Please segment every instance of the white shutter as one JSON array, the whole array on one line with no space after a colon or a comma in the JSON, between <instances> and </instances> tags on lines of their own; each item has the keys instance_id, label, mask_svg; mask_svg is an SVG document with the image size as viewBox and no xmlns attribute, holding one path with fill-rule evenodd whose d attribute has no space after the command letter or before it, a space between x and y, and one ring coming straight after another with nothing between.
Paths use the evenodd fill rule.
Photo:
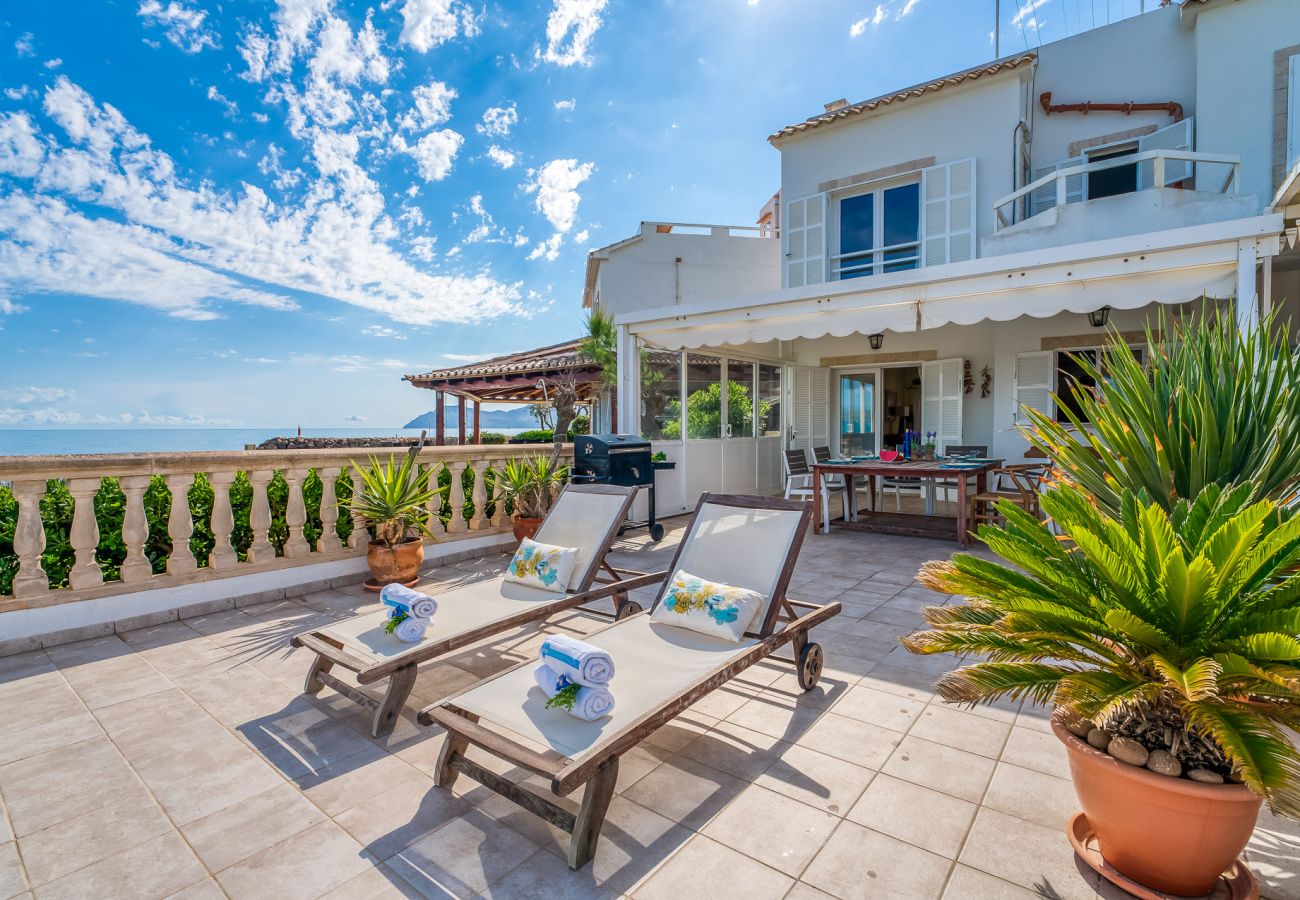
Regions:
<instances>
[{"instance_id":1,"label":"white shutter","mask_svg":"<svg viewBox=\"0 0 1300 900\"><path fill-rule=\"evenodd\" d=\"M825 282L826 248L826 193L820 193L785 203L785 222L783 230L785 245L784 283L786 287L796 287Z\"/></svg>"},{"instance_id":2,"label":"white shutter","mask_svg":"<svg viewBox=\"0 0 1300 900\"><path fill-rule=\"evenodd\" d=\"M1189 117L1138 139L1138 153L1153 150L1172 150L1191 151L1193 147L1193 119ZM1154 160L1147 160L1138 164L1137 184L1138 190L1145 190L1157 186L1163 187L1177 183L1192 176L1192 162L1184 160L1165 160L1164 184L1154 185Z\"/></svg>"},{"instance_id":3,"label":"white shutter","mask_svg":"<svg viewBox=\"0 0 1300 900\"><path fill-rule=\"evenodd\" d=\"M929 266L969 260L975 257L975 158L969 158L927 168L922 171L922 265Z\"/></svg>"},{"instance_id":4,"label":"white shutter","mask_svg":"<svg viewBox=\"0 0 1300 900\"><path fill-rule=\"evenodd\" d=\"M1052 396L1055 389L1056 355L1054 351L1034 351L1018 354L1016 358L1015 381L1015 408L1013 412L1013 420L1018 423L1026 423L1030 420L1023 410L1025 407L1036 410L1049 417L1054 415L1054 402Z\"/></svg>"},{"instance_id":5,"label":"white shutter","mask_svg":"<svg viewBox=\"0 0 1300 900\"><path fill-rule=\"evenodd\" d=\"M963 445L963 382L964 360L960 358L953 358L922 363L922 387L921 420L923 433L935 432L938 450L943 453L949 445Z\"/></svg>"},{"instance_id":6,"label":"white shutter","mask_svg":"<svg viewBox=\"0 0 1300 900\"><path fill-rule=\"evenodd\" d=\"M1287 110L1288 110L1287 131L1287 160L1285 168L1288 173L1300 156L1300 55L1292 55L1289 60Z\"/></svg>"},{"instance_id":7,"label":"white shutter","mask_svg":"<svg viewBox=\"0 0 1300 900\"><path fill-rule=\"evenodd\" d=\"M1031 214L1034 215L1055 207L1057 196L1057 181L1054 180L1032 192ZM1066 177L1066 203L1076 203L1084 199L1085 174L1077 174ZM1083 156L1063 160L1053 164L1033 170L1031 182L1055 171L1084 165L1088 160Z\"/></svg>"},{"instance_id":8,"label":"white shutter","mask_svg":"<svg viewBox=\"0 0 1300 900\"><path fill-rule=\"evenodd\" d=\"M1029 216L1036 215L1054 207L1056 203L1056 182L1052 181L1032 191L1030 195ZM1031 183L1054 172L1058 168L1055 164L1032 170L1031 177Z\"/></svg>"},{"instance_id":9,"label":"white shutter","mask_svg":"<svg viewBox=\"0 0 1300 900\"><path fill-rule=\"evenodd\" d=\"M829 393L830 369L813 367L796 367L794 371L792 420L794 431L789 448L808 450L815 446L829 446L830 397Z\"/></svg>"}]
</instances>

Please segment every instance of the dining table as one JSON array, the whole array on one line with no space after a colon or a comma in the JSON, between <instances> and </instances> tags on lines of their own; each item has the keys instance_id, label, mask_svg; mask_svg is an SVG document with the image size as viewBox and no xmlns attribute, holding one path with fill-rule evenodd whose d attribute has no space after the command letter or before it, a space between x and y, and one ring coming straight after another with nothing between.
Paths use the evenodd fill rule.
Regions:
<instances>
[{"instance_id":1,"label":"dining table","mask_svg":"<svg viewBox=\"0 0 1300 900\"><path fill-rule=\"evenodd\" d=\"M955 524L957 545L964 548L970 543L968 497L987 491L989 473L1002 466L1004 460L987 458L923 459L900 458L888 461L875 457L854 457L815 463L813 469L814 532L819 534L828 531L832 525L852 530L946 538L952 534L947 517L896 512L888 513L876 507L877 479L918 479L923 487L940 482L955 482L957 496ZM843 477L844 516L832 521L828 509L823 507L823 487L828 477ZM870 507L859 511L854 483L858 477L866 477ZM927 513L932 511L931 504L927 504Z\"/></svg>"}]
</instances>

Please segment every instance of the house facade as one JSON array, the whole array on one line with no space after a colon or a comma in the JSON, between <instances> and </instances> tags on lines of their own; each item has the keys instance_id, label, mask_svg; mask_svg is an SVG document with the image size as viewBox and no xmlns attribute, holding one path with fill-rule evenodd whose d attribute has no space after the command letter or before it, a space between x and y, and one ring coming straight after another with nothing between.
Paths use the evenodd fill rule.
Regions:
<instances>
[{"instance_id":1,"label":"house facade","mask_svg":"<svg viewBox=\"0 0 1300 900\"><path fill-rule=\"evenodd\" d=\"M662 246L658 266L675 270L673 288L637 273L632 258L613 245L589 275L586 300L613 310L620 332L619 408L638 411L640 431L679 463L671 481L660 483L660 507L687 508L702 490L771 491L781 483L780 449L824 445L839 453L873 452L896 444L907 430L937 433L939 447L981 445L995 456L1018 462L1029 448L1019 428L1025 405L1060 417L1051 395L1079 376L1071 354L1100 354L1112 328L1135 347L1160 307L1181 307L1205 297L1230 306L1243 324L1273 307L1300 312L1300 257L1294 251L1290 172L1300 154L1300 5L1288 0L1189 0L865 102L830 102L821 113L768 137L781 154L781 192L764 209L764 220L781 224L750 239L766 262L740 273L729 259L687 252ZM681 290L699 275L709 290ZM638 430L624 413L621 430Z\"/></svg>"}]
</instances>

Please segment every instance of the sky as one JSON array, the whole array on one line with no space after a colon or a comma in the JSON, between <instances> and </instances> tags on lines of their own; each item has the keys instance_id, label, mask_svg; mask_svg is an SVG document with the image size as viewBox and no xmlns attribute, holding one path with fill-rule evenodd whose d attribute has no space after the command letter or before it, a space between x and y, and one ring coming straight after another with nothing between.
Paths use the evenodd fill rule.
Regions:
<instances>
[{"instance_id":1,"label":"sky","mask_svg":"<svg viewBox=\"0 0 1300 900\"><path fill-rule=\"evenodd\" d=\"M779 184L779 155L764 138L842 96L853 102L993 59L994 0L252 0L79 0L0 6L0 427L221 426L395 427L432 406L432 394L401 382L401 376L570 339L582 330L581 296L586 252L635 234L642 220L748 225ZM1008 54L1140 12L1139 0L1003 0L1002 51Z\"/></svg>"}]
</instances>

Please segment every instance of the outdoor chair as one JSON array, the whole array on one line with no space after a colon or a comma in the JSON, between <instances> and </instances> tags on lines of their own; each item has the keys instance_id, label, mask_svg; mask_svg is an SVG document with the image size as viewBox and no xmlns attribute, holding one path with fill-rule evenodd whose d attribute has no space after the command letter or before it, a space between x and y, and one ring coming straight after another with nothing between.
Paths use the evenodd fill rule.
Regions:
<instances>
[{"instance_id":1,"label":"outdoor chair","mask_svg":"<svg viewBox=\"0 0 1300 900\"><path fill-rule=\"evenodd\" d=\"M316 654L307 674L303 692L314 696L326 685L364 707L373 709L372 734L377 737L390 733L414 685L418 666L491 636L605 598L613 598L615 617L626 612L627 590L652 582L637 573L619 573L605 563L605 557L636 496L636 488L601 484L565 486L535 536L537 542L578 549L576 567L565 592L559 593L504 580L504 574L436 593L438 607L424 640L409 644L386 632L387 611L368 612L294 637L291 645L311 650ZM363 686L388 678L388 687L381 700L330 673L336 665L355 673L356 684ZM596 578L603 565L612 580L598 584Z\"/></svg>"},{"instance_id":2,"label":"outdoor chair","mask_svg":"<svg viewBox=\"0 0 1300 900\"><path fill-rule=\"evenodd\" d=\"M782 458L785 475L785 499L802 498L811 499L814 494L812 470L808 463L805 451L801 449L784 450ZM822 503L824 526L829 527L829 498L832 493L840 494L843 515L848 516L848 500L844 494L845 488L843 475L823 476L822 487ZM826 461L831 457L826 449Z\"/></svg>"},{"instance_id":3,"label":"outdoor chair","mask_svg":"<svg viewBox=\"0 0 1300 900\"><path fill-rule=\"evenodd\" d=\"M989 449L987 445L950 445L945 447L944 452L945 457L964 457L987 458ZM950 491L954 492L952 496L955 497L956 479L936 479L936 492L942 489L944 502L950 502Z\"/></svg>"},{"instance_id":4,"label":"outdoor chair","mask_svg":"<svg viewBox=\"0 0 1300 900\"><path fill-rule=\"evenodd\" d=\"M1035 516L1040 515L1039 495L1048 467L1041 463L1025 463L1004 466L991 471L994 488L969 497L970 509L968 517L973 532L982 523L996 524L1003 520L996 508L996 503L1006 499Z\"/></svg>"},{"instance_id":5,"label":"outdoor chair","mask_svg":"<svg viewBox=\"0 0 1300 900\"><path fill-rule=\"evenodd\" d=\"M418 713L420 724L441 726L447 733L435 771L435 783L448 790L462 773L571 835L566 858L571 869L579 869L593 858L606 812L615 789L620 757L702 698L790 643L799 684L806 691L816 686L823 664L822 648L809 640L809 629L839 613L840 603L820 605L789 599L785 593L812 513L807 504L771 498L704 494L669 569L650 577L667 581L652 607L586 636L585 640L610 654L617 670L610 687L618 701L609 716L584 722L557 708L547 709L547 696L534 684L535 659L499 674ZM765 599L742 638L735 642L651 619L677 572L759 593ZM540 792L497 774L492 767L467 756L470 746L548 780L551 794L562 797L586 784L586 790L576 815Z\"/></svg>"}]
</instances>

